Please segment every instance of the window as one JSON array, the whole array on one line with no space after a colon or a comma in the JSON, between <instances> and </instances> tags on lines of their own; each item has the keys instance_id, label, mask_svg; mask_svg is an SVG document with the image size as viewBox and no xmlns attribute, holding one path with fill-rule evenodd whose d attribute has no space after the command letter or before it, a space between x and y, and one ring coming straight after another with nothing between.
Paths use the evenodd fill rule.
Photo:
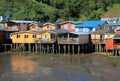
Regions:
<instances>
[{"instance_id":1,"label":"window","mask_svg":"<svg viewBox=\"0 0 120 81\"><path fill-rule=\"evenodd\" d=\"M17 38L20 38L20 35L18 33Z\"/></svg>"},{"instance_id":2,"label":"window","mask_svg":"<svg viewBox=\"0 0 120 81\"><path fill-rule=\"evenodd\" d=\"M68 29L68 25L66 23L64 26L64 29Z\"/></svg>"},{"instance_id":3,"label":"window","mask_svg":"<svg viewBox=\"0 0 120 81\"><path fill-rule=\"evenodd\" d=\"M72 25L71 28L74 29L75 29L75 25Z\"/></svg>"},{"instance_id":4,"label":"window","mask_svg":"<svg viewBox=\"0 0 120 81\"><path fill-rule=\"evenodd\" d=\"M115 42L116 44L120 44L120 39L116 39Z\"/></svg>"},{"instance_id":5,"label":"window","mask_svg":"<svg viewBox=\"0 0 120 81\"><path fill-rule=\"evenodd\" d=\"M36 38L36 35L33 35L33 38Z\"/></svg>"},{"instance_id":6,"label":"window","mask_svg":"<svg viewBox=\"0 0 120 81\"><path fill-rule=\"evenodd\" d=\"M24 38L28 38L28 35L24 35Z\"/></svg>"},{"instance_id":7,"label":"window","mask_svg":"<svg viewBox=\"0 0 120 81\"><path fill-rule=\"evenodd\" d=\"M54 39L55 38L55 34L51 34L51 39Z\"/></svg>"}]
</instances>

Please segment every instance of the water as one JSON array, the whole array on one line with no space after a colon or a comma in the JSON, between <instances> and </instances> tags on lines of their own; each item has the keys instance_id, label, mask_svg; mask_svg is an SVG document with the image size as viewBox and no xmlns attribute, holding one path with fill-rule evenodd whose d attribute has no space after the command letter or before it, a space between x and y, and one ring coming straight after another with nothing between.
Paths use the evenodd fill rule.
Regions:
<instances>
[{"instance_id":1,"label":"water","mask_svg":"<svg viewBox=\"0 0 120 81\"><path fill-rule=\"evenodd\" d=\"M105 60L108 58L102 56L90 55L82 56L84 55L77 56L79 55L29 55L21 54L23 55L15 54L1 54L0 57L0 81L119 81L120 79L120 69L117 67L113 67L109 61ZM101 63L100 61L101 59Z\"/></svg>"}]
</instances>

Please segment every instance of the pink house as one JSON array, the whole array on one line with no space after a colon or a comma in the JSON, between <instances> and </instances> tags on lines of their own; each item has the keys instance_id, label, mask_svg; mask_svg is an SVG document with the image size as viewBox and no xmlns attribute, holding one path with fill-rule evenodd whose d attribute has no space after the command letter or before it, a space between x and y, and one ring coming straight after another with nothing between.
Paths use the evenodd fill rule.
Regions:
<instances>
[{"instance_id":1,"label":"pink house","mask_svg":"<svg viewBox=\"0 0 120 81\"><path fill-rule=\"evenodd\" d=\"M67 21L60 24L60 29L66 29L70 31L71 32L75 32L75 29L76 23L72 21Z\"/></svg>"}]
</instances>

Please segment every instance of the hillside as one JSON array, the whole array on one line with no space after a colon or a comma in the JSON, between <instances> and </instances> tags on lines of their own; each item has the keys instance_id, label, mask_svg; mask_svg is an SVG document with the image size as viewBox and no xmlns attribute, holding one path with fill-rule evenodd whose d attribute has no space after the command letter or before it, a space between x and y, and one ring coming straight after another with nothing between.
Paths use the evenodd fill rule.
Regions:
<instances>
[{"instance_id":1,"label":"hillside","mask_svg":"<svg viewBox=\"0 0 120 81\"><path fill-rule=\"evenodd\" d=\"M98 0L100 1L96 0L0 0L0 5L1 3L0 10L0 15L6 16L7 15L11 15L10 19L33 20L35 20L43 22L59 22L71 20L80 21L90 20L92 19L96 20L101 18L99 17L109 17L114 15L117 16L116 13L120 13L115 9L117 8L120 6L120 1L118 0ZM113 12L115 13L110 13L113 11L112 8L112 6L115 11ZM114 8L114 4L115 6ZM119 14L118 15L119 17Z\"/></svg>"},{"instance_id":2,"label":"hillside","mask_svg":"<svg viewBox=\"0 0 120 81\"><path fill-rule=\"evenodd\" d=\"M106 12L102 15L101 14L101 18L116 17L120 17L120 4L115 4L111 7L108 7L108 11Z\"/></svg>"}]
</instances>

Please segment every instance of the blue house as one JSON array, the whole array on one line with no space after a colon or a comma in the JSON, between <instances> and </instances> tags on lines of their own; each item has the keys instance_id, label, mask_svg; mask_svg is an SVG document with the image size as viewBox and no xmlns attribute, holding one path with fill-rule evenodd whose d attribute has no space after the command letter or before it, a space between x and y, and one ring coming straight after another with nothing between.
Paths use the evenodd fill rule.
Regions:
<instances>
[{"instance_id":1,"label":"blue house","mask_svg":"<svg viewBox=\"0 0 120 81\"><path fill-rule=\"evenodd\" d=\"M105 27L106 21L102 21L98 20L100 21L85 21L84 23L80 23L76 25L76 32L84 32L82 33L86 32L84 33L90 33L95 31L96 30L100 30L105 29Z\"/></svg>"}]
</instances>

